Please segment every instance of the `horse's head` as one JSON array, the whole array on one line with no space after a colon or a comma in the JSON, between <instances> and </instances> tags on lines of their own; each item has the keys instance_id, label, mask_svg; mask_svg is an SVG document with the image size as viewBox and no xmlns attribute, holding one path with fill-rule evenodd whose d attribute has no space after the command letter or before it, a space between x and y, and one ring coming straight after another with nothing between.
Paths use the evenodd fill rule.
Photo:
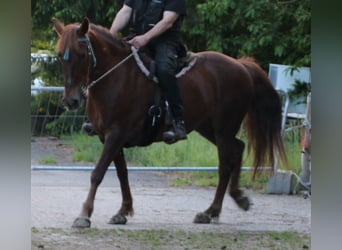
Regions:
<instances>
[{"instance_id":1,"label":"horse's head","mask_svg":"<svg viewBox=\"0 0 342 250\"><path fill-rule=\"evenodd\" d=\"M74 110L80 107L83 100L82 88L88 83L90 70L96 65L96 59L88 34L90 28L89 21L86 17L81 24L71 24L64 26L58 19L54 19L54 27L59 37L57 48L58 56L62 64L64 80L64 85L63 104L70 110Z\"/></svg>"}]
</instances>

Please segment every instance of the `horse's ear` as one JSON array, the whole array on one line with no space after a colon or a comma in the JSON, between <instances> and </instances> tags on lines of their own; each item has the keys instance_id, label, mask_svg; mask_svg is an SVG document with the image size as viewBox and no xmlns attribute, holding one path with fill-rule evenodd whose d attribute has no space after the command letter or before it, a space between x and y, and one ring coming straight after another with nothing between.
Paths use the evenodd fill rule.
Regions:
<instances>
[{"instance_id":1,"label":"horse's ear","mask_svg":"<svg viewBox=\"0 0 342 250\"><path fill-rule=\"evenodd\" d=\"M54 28L59 36L61 35L64 29L64 26L60 20L56 18L53 19L54 24Z\"/></svg>"},{"instance_id":2,"label":"horse's ear","mask_svg":"<svg viewBox=\"0 0 342 250\"><path fill-rule=\"evenodd\" d=\"M82 36L83 36L88 33L89 29L89 26L90 22L88 18L86 17L85 16L80 26L79 31L79 35Z\"/></svg>"}]
</instances>

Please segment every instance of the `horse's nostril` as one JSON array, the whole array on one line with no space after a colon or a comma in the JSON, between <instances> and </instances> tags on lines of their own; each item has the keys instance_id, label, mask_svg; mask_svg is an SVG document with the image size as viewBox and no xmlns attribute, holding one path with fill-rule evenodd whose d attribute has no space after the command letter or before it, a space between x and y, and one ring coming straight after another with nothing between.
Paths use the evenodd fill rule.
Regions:
<instances>
[{"instance_id":1,"label":"horse's nostril","mask_svg":"<svg viewBox=\"0 0 342 250\"><path fill-rule=\"evenodd\" d=\"M77 99L73 99L71 102L71 106L74 108L78 108L79 104L79 101Z\"/></svg>"},{"instance_id":2,"label":"horse's nostril","mask_svg":"<svg viewBox=\"0 0 342 250\"><path fill-rule=\"evenodd\" d=\"M63 98L62 100L63 104L66 108L70 110L74 110L78 108L79 107L79 103L80 103L78 99L73 98L71 99Z\"/></svg>"}]
</instances>

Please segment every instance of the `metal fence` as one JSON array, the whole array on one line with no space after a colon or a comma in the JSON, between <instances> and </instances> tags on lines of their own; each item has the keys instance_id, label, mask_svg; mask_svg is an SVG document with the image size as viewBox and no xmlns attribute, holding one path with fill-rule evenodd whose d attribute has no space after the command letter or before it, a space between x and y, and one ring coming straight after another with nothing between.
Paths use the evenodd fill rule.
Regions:
<instances>
[{"instance_id":1,"label":"metal fence","mask_svg":"<svg viewBox=\"0 0 342 250\"><path fill-rule=\"evenodd\" d=\"M83 107L78 111L69 112L65 110L62 104L62 98L64 87L39 87L31 86L31 136L44 136L61 137L61 135L71 135L75 132L80 131L82 123L86 120L86 115Z\"/></svg>"},{"instance_id":2,"label":"metal fence","mask_svg":"<svg viewBox=\"0 0 342 250\"><path fill-rule=\"evenodd\" d=\"M65 137L65 138L72 137L73 133L77 132L81 132L82 123L87 119L84 109L78 112L69 112L65 110L62 104L62 99L64 87L42 87L31 86L31 137L54 137L58 138ZM186 166L176 167L160 166L146 167L134 167L128 166L129 171L213 171L217 170L217 166L197 167L190 167ZM31 170L92 170L94 166L64 166L42 165L32 165ZM243 166L242 171L248 171L253 168ZM264 167L263 170L271 170L271 167ZM115 170L115 167L110 167L109 170ZM64 142L64 143L68 144L68 142Z\"/></svg>"},{"instance_id":3,"label":"metal fence","mask_svg":"<svg viewBox=\"0 0 342 250\"><path fill-rule=\"evenodd\" d=\"M35 86L31 86L31 137L51 137L62 138L71 137L76 132L81 132L82 124L87 118L84 108L76 112L70 112L66 111L62 104L62 100L64 87ZM59 166L42 166L36 165L31 167L34 169L43 169L56 170L54 169L63 170L73 170L80 168L76 166L67 166L63 167ZM288 105L288 98L285 94L284 113L282 128L285 129L287 107ZM179 171L191 171L197 168L189 167L180 167L176 168L171 168ZM214 170L218 167L201 167L200 171ZM244 171L250 170L250 167L242 167ZM170 168L166 167L162 167L163 170L170 171ZM160 169L153 166L153 170ZM81 169L85 169L88 170L89 167L85 167ZM265 167L266 170L271 168ZM143 169L148 170L148 167ZM136 170L134 167L132 170Z\"/></svg>"},{"instance_id":4,"label":"metal fence","mask_svg":"<svg viewBox=\"0 0 342 250\"><path fill-rule=\"evenodd\" d=\"M31 86L31 136L53 136L60 137L61 133L71 135L73 132L80 131L82 124L87 118L84 108L82 108L78 111L69 112L65 110L62 104L62 98L64 87L39 87ZM282 128L283 134L286 129L286 124L288 113L289 98L286 92L280 91L279 92L283 99L283 115ZM303 118L302 116L297 118Z\"/></svg>"}]
</instances>

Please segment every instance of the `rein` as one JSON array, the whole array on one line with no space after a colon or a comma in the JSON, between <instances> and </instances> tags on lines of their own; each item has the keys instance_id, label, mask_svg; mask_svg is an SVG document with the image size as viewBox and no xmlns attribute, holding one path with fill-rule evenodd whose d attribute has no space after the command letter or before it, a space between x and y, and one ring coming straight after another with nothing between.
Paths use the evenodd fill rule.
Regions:
<instances>
[{"instance_id":1,"label":"rein","mask_svg":"<svg viewBox=\"0 0 342 250\"><path fill-rule=\"evenodd\" d=\"M90 89L92 87L109 74L123 64L131 57L135 54L136 54L138 50L133 47L132 48L132 52L126 57L118 63L108 70L95 80L90 83L86 86L85 85L86 89ZM90 44L90 41L89 42Z\"/></svg>"}]
</instances>

